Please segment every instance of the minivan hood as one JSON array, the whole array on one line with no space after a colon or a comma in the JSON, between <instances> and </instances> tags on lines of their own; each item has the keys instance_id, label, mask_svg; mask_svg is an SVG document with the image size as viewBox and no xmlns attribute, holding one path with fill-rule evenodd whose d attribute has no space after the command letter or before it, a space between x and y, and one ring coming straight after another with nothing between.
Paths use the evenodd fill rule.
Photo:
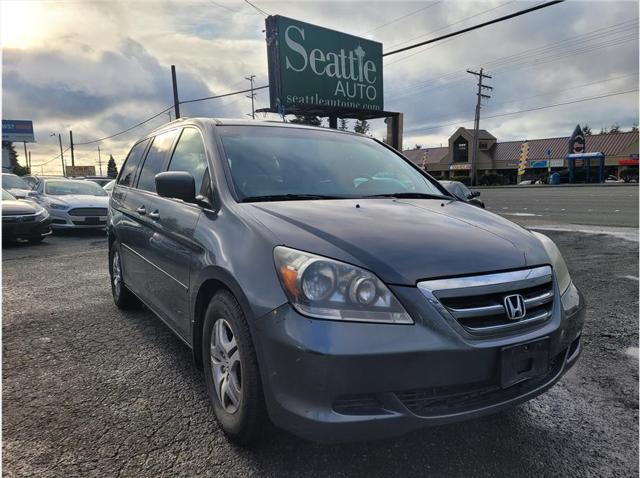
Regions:
<instances>
[{"instance_id":1,"label":"minivan hood","mask_svg":"<svg viewBox=\"0 0 640 478\"><path fill-rule=\"evenodd\" d=\"M549 259L537 238L525 229L497 215L459 201L428 199L351 199L339 200L287 201L244 204L255 218L275 234L280 244L352 263L373 271L384 281L391 284L413 285L420 280L429 278L475 274L514 269L549 263Z\"/></svg>"}]
</instances>

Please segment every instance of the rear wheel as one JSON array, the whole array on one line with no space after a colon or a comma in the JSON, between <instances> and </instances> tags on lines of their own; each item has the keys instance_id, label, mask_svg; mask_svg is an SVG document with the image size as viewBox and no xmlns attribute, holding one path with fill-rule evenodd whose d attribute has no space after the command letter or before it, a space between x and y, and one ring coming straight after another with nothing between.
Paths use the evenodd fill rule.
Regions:
<instances>
[{"instance_id":1,"label":"rear wheel","mask_svg":"<svg viewBox=\"0 0 640 478\"><path fill-rule=\"evenodd\" d=\"M266 419L266 415L256 356L247 323L241 308L234 296L227 291L221 291L214 295L206 311L203 335L202 352L206 386L218 422L225 434L233 441L246 446L257 439L261 423Z\"/></svg>"},{"instance_id":2,"label":"rear wheel","mask_svg":"<svg viewBox=\"0 0 640 478\"><path fill-rule=\"evenodd\" d=\"M110 272L111 286L114 302L118 308L125 310L136 309L141 305L140 301L125 285L123 279L122 266L119 243L118 242L114 242L110 250Z\"/></svg>"}]
</instances>

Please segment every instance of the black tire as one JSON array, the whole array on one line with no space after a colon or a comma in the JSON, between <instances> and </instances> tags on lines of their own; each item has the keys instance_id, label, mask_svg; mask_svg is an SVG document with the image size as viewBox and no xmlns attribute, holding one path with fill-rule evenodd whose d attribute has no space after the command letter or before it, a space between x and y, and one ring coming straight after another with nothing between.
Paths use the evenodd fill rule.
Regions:
<instances>
[{"instance_id":1,"label":"black tire","mask_svg":"<svg viewBox=\"0 0 640 478\"><path fill-rule=\"evenodd\" d=\"M256 355L247 323L240 305L232 294L225 289L213 295L205 314L202 345L203 366L207 390L217 420L223 431L230 440L241 445L248 445L256 441L259 437L259 432L266 421L266 412ZM219 395L220 391L216 391L211 351L212 335L215 329L215 325L220 319L229 326L232 333L231 338L237 347L241 367L240 396L238 405L234 407L223 396L224 405L220 400ZM229 412L227 408L236 408L234 412ZM234 352L227 355L233 356Z\"/></svg>"},{"instance_id":2,"label":"black tire","mask_svg":"<svg viewBox=\"0 0 640 478\"><path fill-rule=\"evenodd\" d=\"M44 239L46 237L42 236L38 236L40 237L32 237L28 239L29 244L36 244L41 243Z\"/></svg>"},{"instance_id":3,"label":"black tire","mask_svg":"<svg viewBox=\"0 0 640 478\"><path fill-rule=\"evenodd\" d=\"M109 251L109 265L110 281L113 299L117 307L123 310L131 310L138 309L141 305L140 300L125 286L122 273L122 264L120 258L120 245L116 240L112 245ZM118 288L114 279L114 261L116 258L119 266L120 284Z\"/></svg>"}]
</instances>

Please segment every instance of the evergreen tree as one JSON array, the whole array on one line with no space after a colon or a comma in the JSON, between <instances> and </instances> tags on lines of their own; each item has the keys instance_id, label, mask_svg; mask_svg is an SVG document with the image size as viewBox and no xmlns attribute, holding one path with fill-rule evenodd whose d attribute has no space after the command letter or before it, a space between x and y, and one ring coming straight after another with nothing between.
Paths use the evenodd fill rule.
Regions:
<instances>
[{"instance_id":1,"label":"evergreen tree","mask_svg":"<svg viewBox=\"0 0 640 478\"><path fill-rule=\"evenodd\" d=\"M340 120L339 129L343 131L347 131L348 129L348 125L346 119L342 118Z\"/></svg>"},{"instance_id":2,"label":"evergreen tree","mask_svg":"<svg viewBox=\"0 0 640 478\"><path fill-rule=\"evenodd\" d=\"M585 125L581 126L582 131L585 136L589 136L592 135L592 131L589 125L587 124L583 124Z\"/></svg>"},{"instance_id":3,"label":"evergreen tree","mask_svg":"<svg viewBox=\"0 0 640 478\"><path fill-rule=\"evenodd\" d=\"M370 128L370 126L367 120L357 120L354 128L354 132L362 134L365 134L369 132Z\"/></svg>"},{"instance_id":4,"label":"evergreen tree","mask_svg":"<svg viewBox=\"0 0 640 478\"><path fill-rule=\"evenodd\" d=\"M609 129L609 133L620 133L620 128L619 124L615 123L617 124L612 125L610 131Z\"/></svg>"},{"instance_id":5,"label":"evergreen tree","mask_svg":"<svg viewBox=\"0 0 640 478\"><path fill-rule=\"evenodd\" d=\"M298 124L302 124L314 126L321 126L322 120L316 116L312 115L295 115L295 118L289 121L291 123Z\"/></svg>"},{"instance_id":6,"label":"evergreen tree","mask_svg":"<svg viewBox=\"0 0 640 478\"><path fill-rule=\"evenodd\" d=\"M2 145L3 155L6 150L9 158L9 168L8 172L21 176L28 174L29 172L28 168L21 166L18 162L18 154L13 143L9 141L2 141Z\"/></svg>"},{"instance_id":7,"label":"evergreen tree","mask_svg":"<svg viewBox=\"0 0 640 478\"><path fill-rule=\"evenodd\" d=\"M112 178L116 178L118 171L116 166L115 161L112 155L111 154L107 165L107 175Z\"/></svg>"},{"instance_id":8,"label":"evergreen tree","mask_svg":"<svg viewBox=\"0 0 640 478\"><path fill-rule=\"evenodd\" d=\"M423 147L419 144L415 144L413 149L415 150L419 150Z\"/></svg>"}]
</instances>

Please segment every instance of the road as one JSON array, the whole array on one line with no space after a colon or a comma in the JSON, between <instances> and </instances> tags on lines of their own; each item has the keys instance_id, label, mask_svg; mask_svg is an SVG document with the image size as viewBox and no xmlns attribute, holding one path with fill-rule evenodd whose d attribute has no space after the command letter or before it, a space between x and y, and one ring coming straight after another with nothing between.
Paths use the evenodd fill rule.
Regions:
<instances>
[{"instance_id":1,"label":"road","mask_svg":"<svg viewBox=\"0 0 640 478\"><path fill-rule=\"evenodd\" d=\"M638 228L638 185L596 185L592 186L555 186L533 187L529 186L498 188L474 188L481 192L481 197L489 210L526 225L547 225L572 224L614 227L631 227Z\"/></svg>"},{"instance_id":2,"label":"road","mask_svg":"<svg viewBox=\"0 0 640 478\"><path fill-rule=\"evenodd\" d=\"M3 472L10 477L99 476L268 476L406 476L638 476L638 243L609 236L553 231L548 234L557 242L567 261L574 280L587 296L589 311L583 336L584 352L577 365L549 392L511 411L463 423L422 430L395 440L329 446L309 443L272 428L266 431L268 437L254 449L241 449L228 443L216 424L207 399L202 374L192 367L189 350L150 312L123 313L114 306L110 295L107 267L107 242L103 234L52 236L38 246L21 245L3 248Z\"/></svg>"}]
</instances>

